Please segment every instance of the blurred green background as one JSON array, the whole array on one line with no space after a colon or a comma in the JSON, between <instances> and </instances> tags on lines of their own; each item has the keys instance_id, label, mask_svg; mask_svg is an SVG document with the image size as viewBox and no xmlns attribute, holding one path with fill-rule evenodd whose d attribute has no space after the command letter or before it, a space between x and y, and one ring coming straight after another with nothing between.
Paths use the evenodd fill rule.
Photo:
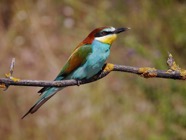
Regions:
<instances>
[{"instance_id":1,"label":"blurred green background","mask_svg":"<svg viewBox=\"0 0 186 140\"><path fill-rule=\"evenodd\" d=\"M111 49L111 53L108 62L119 64L137 66L148 66L166 70L166 66L167 52L171 52L179 65L183 68L186 68L186 63L185 59L186 53L186 0L113 0L109 1L105 0L100 1L86 0L77 1L73 0L0 0L0 77L4 77L4 73L8 73L11 60L15 56L16 62L14 76L24 79L43 80L50 80L54 79L73 50L87 35L91 31L95 28L103 26L126 27L132 27L130 31L120 34ZM118 72L112 72L111 74L97 82L77 87L76 86L65 89L52 98L36 113L27 117L23 121L19 118L34 104L38 97L37 91L41 88L31 87L10 87L6 92L0 91L0 124L0 138L4 140L48 140L53 139L76 140L142 140L146 139L151 140L186 140L186 83L181 81L162 79L145 79L135 75Z\"/></svg>"}]
</instances>

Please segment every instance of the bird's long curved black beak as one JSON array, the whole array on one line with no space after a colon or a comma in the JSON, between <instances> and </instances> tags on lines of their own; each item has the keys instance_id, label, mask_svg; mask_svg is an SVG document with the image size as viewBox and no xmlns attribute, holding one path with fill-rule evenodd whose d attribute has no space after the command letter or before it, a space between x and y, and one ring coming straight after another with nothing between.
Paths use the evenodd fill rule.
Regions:
<instances>
[{"instance_id":1,"label":"bird's long curved black beak","mask_svg":"<svg viewBox=\"0 0 186 140\"><path fill-rule=\"evenodd\" d=\"M117 34L118 34L125 31L129 30L131 28L118 28L113 32Z\"/></svg>"}]
</instances>

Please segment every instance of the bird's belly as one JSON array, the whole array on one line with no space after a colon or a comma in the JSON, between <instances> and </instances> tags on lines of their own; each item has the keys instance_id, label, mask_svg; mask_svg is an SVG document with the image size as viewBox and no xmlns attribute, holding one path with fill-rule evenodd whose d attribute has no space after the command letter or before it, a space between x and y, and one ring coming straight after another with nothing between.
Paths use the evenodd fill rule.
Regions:
<instances>
[{"instance_id":1,"label":"bird's belly","mask_svg":"<svg viewBox=\"0 0 186 140\"><path fill-rule=\"evenodd\" d=\"M89 55L86 62L76 70L73 73L71 77L73 79L86 79L90 78L98 73L102 68L109 55L110 51L108 50L109 51L99 52L93 53Z\"/></svg>"}]
</instances>

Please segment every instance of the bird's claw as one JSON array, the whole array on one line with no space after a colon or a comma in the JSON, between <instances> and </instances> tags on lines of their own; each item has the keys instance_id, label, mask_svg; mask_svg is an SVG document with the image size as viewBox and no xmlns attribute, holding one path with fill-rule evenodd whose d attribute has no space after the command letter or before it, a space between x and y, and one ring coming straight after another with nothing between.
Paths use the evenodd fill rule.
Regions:
<instances>
[{"instance_id":1,"label":"bird's claw","mask_svg":"<svg viewBox=\"0 0 186 140\"><path fill-rule=\"evenodd\" d=\"M76 82L77 80L77 86L80 86L80 80L77 79Z\"/></svg>"},{"instance_id":2,"label":"bird's claw","mask_svg":"<svg viewBox=\"0 0 186 140\"><path fill-rule=\"evenodd\" d=\"M10 79L14 81L15 82L17 82L21 80L18 78L13 77L11 74L12 73L7 73L9 74L5 74L5 77Z\"/></svg>"},{"instance_id":3,"label":"bird's claw","mask_svg":"<svg viewBox=\"0 0 186 140\"><path fill-rule=\"evenodd\" d=\"M106 72L110 72L114 69L114 65L110 63L107 63L103 71Z\"/></svg>"}]
</instances>

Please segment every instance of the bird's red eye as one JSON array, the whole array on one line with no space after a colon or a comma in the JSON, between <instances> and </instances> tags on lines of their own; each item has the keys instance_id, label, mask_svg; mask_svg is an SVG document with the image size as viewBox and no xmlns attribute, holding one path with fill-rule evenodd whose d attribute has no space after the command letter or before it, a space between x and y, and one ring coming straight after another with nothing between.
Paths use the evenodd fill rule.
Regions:
<instances>
[{"instance_id":1,"label":"bird's red eye","mask_svg":"<svg viewBox=\"0 0 186 140\"><path fill-rule=\"evenodd\" d=\"M102 36L107 35L107 32L104 31L102 32L101 33Z\"/></svg>"},{"instance_id":2,"label":"bird's red eye","mask_svg":"<svg viewBox=\"0 0 186 140\"><path fill-rule=\"evenodd\" d=\"M109 34L112 34L112 32L104 31L100 32L99 32L95 34L95 37L100 37L105 36Z\"/></svg>"}]
</instances>

